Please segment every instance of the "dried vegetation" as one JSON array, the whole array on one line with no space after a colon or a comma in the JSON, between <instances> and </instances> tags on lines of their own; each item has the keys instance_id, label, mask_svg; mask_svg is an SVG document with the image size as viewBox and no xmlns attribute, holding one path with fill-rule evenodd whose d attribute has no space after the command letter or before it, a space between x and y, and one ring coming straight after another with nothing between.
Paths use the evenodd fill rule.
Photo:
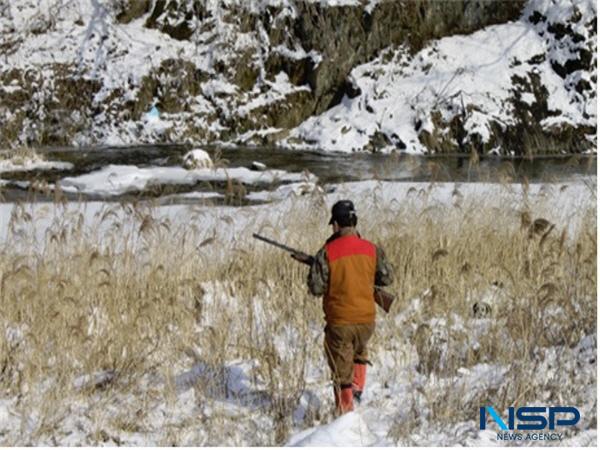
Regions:
<instances>
[{"instance_id":1,"label":"dried vegetation","mask_svg":"<svg viewBox=\"0 0 600 450\"><path fill-rule=\"evenodd\" d=\"M206 230L204 212L198 211L193 223L176 224L156 216L151 208L141 204L107 205L89 222L82 213L67 213L62 204L52 205L58 212L43 236L30 232L35 217L24 204L14 209L10 222L10 240L0 248L0 398L16 398L14 407L22 419L22 444L61 442L75 415L85 417L84 444L120 443L123 435L145 435L162 445L186 443L184 429L203 431L194 444L284 444L295 424L293 414L307 389L307 374L316 372L323 386L328 378L321 352L321 305L306 293L304 268L280 252L246 240L246 235L223 237L216 226ZM554 380L540 386L530 382L544 364L543 352L554 347L568 352L586 336L596 335L596 222L594 209L582 210L571 224L552 223L528 209L492 208L462 200L461 205L415 208L428 194L427 189L409 191L405 200L390 204L375 203L359 224L363 234L384 246L398 278L392 290L399 296L389 317L382 318L372 347L375 373L385 354L393 356L399 372L390 371L390 383L400 383L415 351L414 376L437 381L483 362L509 368L505 383L495 389L465 393L465 387L440 388L442 383L426 384L405 403L408 411L389 432L396 443L410 443L409 436L426 422L443 424L471 420L482 401L501 408L543 399L549 403L574 404L581 394L576 384ZM264 224L247 215L248 230L260 231L307 250L316 250L325 236L326 206L317 194L289 213ZM194 400L188 415L176 420L176 412L157 421L154 410L176 404L178 396L193 388ZM307 408L302 422L307 426L331 420L327 397L318 408ZM235 388L241 364L251 376L252 389ZM224 407L224 400L243 407L247 414L237 415ZM417 395L428 407L417 413ZM16 443L0 435L0 444ZM234 219L221 214L219 221L230 222ZM242 426L246 433L232 432Z\"/></svg>"}]
</instances>

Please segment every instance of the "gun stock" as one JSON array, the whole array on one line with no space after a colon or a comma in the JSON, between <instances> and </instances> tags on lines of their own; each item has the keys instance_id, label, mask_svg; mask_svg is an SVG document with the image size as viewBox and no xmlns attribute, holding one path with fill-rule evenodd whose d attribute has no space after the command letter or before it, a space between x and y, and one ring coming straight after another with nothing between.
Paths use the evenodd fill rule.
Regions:
<instances>
[{"instance_id":1,"label":"gun stock","mask_svg":"<svg viewBox=\"0 0 600 450\"><path fill-rule=\"evenodd\" d=\"M387 313L388 313L395 299L394 295L376 286L374 294L375 302Z\"/></svg>"}]
</instances>

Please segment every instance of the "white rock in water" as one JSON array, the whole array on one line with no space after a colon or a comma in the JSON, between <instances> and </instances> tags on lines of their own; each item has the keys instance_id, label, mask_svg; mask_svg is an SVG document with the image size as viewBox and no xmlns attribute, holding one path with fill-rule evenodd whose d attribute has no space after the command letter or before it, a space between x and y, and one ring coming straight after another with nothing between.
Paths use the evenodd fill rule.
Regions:
<instances>
[{"instance_id":1,"label":"white rock in water","mask_svg":"<svg viewBox=\"0 0 600 450\"><path fill-rule=\"evenodd\" d=\"M251 169L257 171L263 171L267 169L267 168L266 164L257 161L253 161L251 165Z\"/></svg>"},{"instance_id":2,"label":"white rock in water","mask_svg":"<svg viewBox=\"0 0 600 450\"><path fill-rule=\"evenodd\" d=\"M183 157L183 165L186 169L191 170L195 169L212 168L213 166L213 162L207 152L201 149L194 149L186 153Z\"/></svg>"}]
</instances>

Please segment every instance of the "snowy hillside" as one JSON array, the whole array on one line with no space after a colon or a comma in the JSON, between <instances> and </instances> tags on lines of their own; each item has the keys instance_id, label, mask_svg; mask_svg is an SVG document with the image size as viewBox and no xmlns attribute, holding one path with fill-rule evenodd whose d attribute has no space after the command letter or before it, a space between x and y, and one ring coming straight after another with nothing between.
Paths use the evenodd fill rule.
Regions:
<instances>
[{"instance_id":1,"label":"snowy hillside","mask_svg":"<svg viewBox=\"0 0 600 450\"><path fill-rule=\"evenodd\" d=\"M551 2L530 0L520 21L490 27L467 36L453 36L436 41L415 55L406 48L385 50L375 61L359 66L350 74L360 94L353 98L345 97L341 104L314 118L309 119L293 131L287 142L294 145L298 139L301 145L308 143L315 147L346 151L382 148L386 150L398 149L414 152L448 152L509 153L583 151L594 148L596 129L596 81L595 68L595 4L591 2Z\"/></svg>"},{"instance_id":2,"label":"snowy hillside","mask_svg":"<svg viewBox=\"0 0 600 450\"><path fill-rule=\"evenodd\" d=\"M129 144L143 142L221 142L258 144L273 143L293 147L320 147L333 150L477 151L522 152L586 151L593 147L596 119L596 84L595 3L591 0L512 0L499 3L482 1L301 1L281 0L229 1L153 0L21 0L1 3L0 10L0 146L32 145Z\"/></svg>"}]
</instances>

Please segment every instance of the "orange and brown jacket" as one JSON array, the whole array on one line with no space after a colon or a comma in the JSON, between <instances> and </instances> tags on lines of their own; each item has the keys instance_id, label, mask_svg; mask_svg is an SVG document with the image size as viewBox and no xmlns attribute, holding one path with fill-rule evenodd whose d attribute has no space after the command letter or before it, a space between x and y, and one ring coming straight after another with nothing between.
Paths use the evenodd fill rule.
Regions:
<instances>
[{"instance_id":1,"label":"orange and brown jacket","mask_svg":"<svg viewBox=\"0 0 600 450\"><path fill-rule=\"evenodd\" d=\"M386 260L383 251L367 240L361 238L353 228L345 228L328 239L325 245L317 254L308 276L308 285L312 294L318 296L323 295L323 306L326 322L333 325L343 325L373 323L375 318L374 285L383 286L392 283L392 270Z\"/></svg>"}]
</instances>

